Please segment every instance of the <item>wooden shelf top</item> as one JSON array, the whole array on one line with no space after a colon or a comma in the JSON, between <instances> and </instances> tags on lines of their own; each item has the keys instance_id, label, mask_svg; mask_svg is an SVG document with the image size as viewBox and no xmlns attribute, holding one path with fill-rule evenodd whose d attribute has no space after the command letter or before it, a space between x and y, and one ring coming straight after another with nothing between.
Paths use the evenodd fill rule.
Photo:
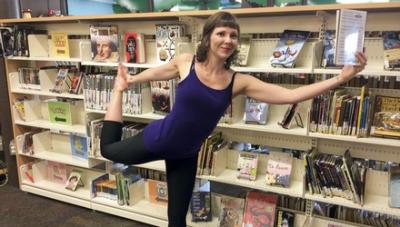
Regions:
<instances>
[{"instance_id":1,"label":"wooden shelf top","mask_svg":"<svg viewBox=\"0 0 400 227\"><path fill-rule=\"evenodd\" d=\"M4 19L0 20L0 24L4 25L22 23L52 23L69 22L92 21L120 21L133 19L140 20L172 19L179 17L207 17L220 10L198 10L196 11L163 12L130 13L122 14L90 15L84 16L41 17L26 19L22 18L18 19ZM387 3L340 4L312 5L280 7L241 8L239 9L223 9L239 17L254 16L263 16L279 14L298 13L313 13L317 11L333 11L339 9L352 9L372 11L393 11L400 10L400 2L391 2Z\"/></svg>"}]
</instances>

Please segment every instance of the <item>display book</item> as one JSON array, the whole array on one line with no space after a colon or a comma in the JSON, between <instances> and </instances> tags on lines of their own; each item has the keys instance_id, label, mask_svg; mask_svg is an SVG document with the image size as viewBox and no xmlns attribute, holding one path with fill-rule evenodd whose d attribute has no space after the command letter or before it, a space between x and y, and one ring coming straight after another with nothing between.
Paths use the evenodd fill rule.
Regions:
<instances>
[{"instance_id":1,"label":"display book","mask_svg":"<svg viewBox=\"0 0 400 227\"><path fill-rule=\"evenodd\" d=\"M336 36L335 56L335 65L358 65L359 63L356 57L356 52L363 52L365 31L367 16L367 12L365 11L345 9L340 9L342 10L337 10L336 21L336 31L335 38Z\"/></svg>"}]
</instances>

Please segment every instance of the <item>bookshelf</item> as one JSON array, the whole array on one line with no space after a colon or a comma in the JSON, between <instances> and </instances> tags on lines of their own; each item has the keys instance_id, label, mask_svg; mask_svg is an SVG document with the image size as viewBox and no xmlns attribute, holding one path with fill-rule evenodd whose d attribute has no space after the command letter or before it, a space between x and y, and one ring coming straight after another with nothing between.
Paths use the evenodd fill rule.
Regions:
<instances>
[{"instance_id":1,"label":"bookshelf","mask_svg":"<svg viewBox=\"0 0 400 227\"><path fill-rule=\"evenodd\" d=\"M395 139L367 138L316 133L311 133L307 127L301 128L284 129L277 125L286 110L286 106L271 105L269 119L267 125L255 125L245 124L242 119L243 108L236 107L236 116L233 123L219 123L217 128L229 140L302 150L309 150L315 146L320 152L342 155L346 148L350 148L354 157L385 161L400 162L398 151L400 147L400 141ZM70 191L61 186L46 180L40 173L44 166L38 165L37 172L39 180L34 183L23 180L20 175L20 188L25 191L81 206L158 226L167 226L166 208L149 203L144 196L139 202L131 206L120 206L114 201L98 197L92 198L90 194L90 180L105 172L94 167L107 161L100 157L91 157L87 160L78 160L67 152L45 149L33 155L17 153L18 167L33 160L42 163L48 161L56 161L81 170L84 174L85 186L75 191ZM284 29L308 30L317 33L320 28L320 17L315 15L319 11L327 11L327 29L333 29L335 24L335 10L343 8L359 9L368 11L367 31L400 30L400 3L371 3L369 4L353 4L236 9L227 10L237 16L243 33L279 33ZM222 164L215 175L201 175L197 178L239 186L317 201L400 216L400 209L388 207L388 173L372 170L367 177L367 191L365 205L361 207L351 201L335 197L324 197L308 193L305 184L303 160L294 160L290 188L284 188L264 185L263 173L266 169L260 168L256 181L237 180L235 167L238 153L234 151L226 151L217 159ZM1 19L0 24L4 26L27 24L51 31L65 31L72 34L87 35L89 31L89 25L97 23L117 24L119 31L136 31L148 34L155 34L155 24L180 21L187 22L192 34L199 34L205 18L217 11L145 13L139 13L112 15L81 16L70 16L46 18L18 19ZM305 44L295 69L269 67L267 62L278 40L274 39L255 38L251 40L251 47L248 67L232 67L239 72L265 73L270 72L280 74L292 73L309 74L338 74L341 70L320 68L319 64L322 45L318 39L311 39ZM86 102L84 96L65 93L54 93L44 90L21 89L19 85L17 72L19 67L40 67L62 62L77 65L111 68L118 67L117 63L92 62L87 52L82 55L74 55L70 58L34 57L7 57L6 62L10 99L10 107L13 107L13 101L22 96L29 96L40 102L48 98L71 98ZM59 142L55 146L66 146L67 140L62 134L67 133L89 134L87 124L92 115L103 117L106 111L81 108L76 114L81 121L70 126L51 123L44 117L29 121L24 121L13 111L12 118L15 137L33 129L46 129L52 134L59 134L53 142ZM400 71L387 71L383 69L382 38L366 38L366 52L369 62L362 75L376 76L400 77ZM296 215L296 226L326 226L330 224L357 226L337 220L314 216L309 223L305 214L301 213ZM133 68L151 68L159 65L155 59L155 40L148 39L145 46L147 61L142 64L124 64ZM125 114L124 119L137 122L150 122L164 117L150 112L139 114ZM164 161L158 161L137 166L161 171L165 171ZM302 103L300 113L305 123L309 121L307 115L311 104L311 100ZM391 91L378 89L373 92L400 96L400 91L396 90ZM217 219L210 223L204 224L188 222L189 226L217 226ZM268 157L263 157L258 165L265 166ZM74 45L74 52L79 53L80 46ZM37 112L38 105L32 105L32 112Z\"/></svg>"}]
</instances>

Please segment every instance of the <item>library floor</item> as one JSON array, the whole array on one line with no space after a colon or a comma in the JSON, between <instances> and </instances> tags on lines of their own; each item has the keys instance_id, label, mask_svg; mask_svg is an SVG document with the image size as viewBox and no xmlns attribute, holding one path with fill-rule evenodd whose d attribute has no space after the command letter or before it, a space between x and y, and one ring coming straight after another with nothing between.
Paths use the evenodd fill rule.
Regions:
<instances>
[{"instance_id":1,"label":"library floor","mask_svg":"<svg viewBox=\"0 0 400 227\"><path fill-rule=\"evenodd\" d=\"M24 227L28 226L33 227L108 227L149 227L151 226L126 219L100 212L61 202L21 191L19 188L7 185L0 188L0 226L5 227Z\"/></svg>"}]
</instances>

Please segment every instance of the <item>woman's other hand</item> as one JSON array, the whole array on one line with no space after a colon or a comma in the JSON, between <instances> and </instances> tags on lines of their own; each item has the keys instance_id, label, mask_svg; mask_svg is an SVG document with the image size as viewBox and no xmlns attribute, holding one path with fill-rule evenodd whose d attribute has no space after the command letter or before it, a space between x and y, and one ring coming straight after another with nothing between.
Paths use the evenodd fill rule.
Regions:
<instances>
[{"instance_id":1,"label":"woman's other hand","mask_svg":"<svg viewBox=\"0 0 400 227\"><path fill-rule=\"evenodd\" d=\"M367 59L364 53L360 52L357 52L356 56L357 58L360 63L360 65L345 65L342 69L341 73L339 74L338 79L342 81L343 82L345 82L351 79L364 69L366 64L367 64Z\"/></svg>"}]
</instances>

